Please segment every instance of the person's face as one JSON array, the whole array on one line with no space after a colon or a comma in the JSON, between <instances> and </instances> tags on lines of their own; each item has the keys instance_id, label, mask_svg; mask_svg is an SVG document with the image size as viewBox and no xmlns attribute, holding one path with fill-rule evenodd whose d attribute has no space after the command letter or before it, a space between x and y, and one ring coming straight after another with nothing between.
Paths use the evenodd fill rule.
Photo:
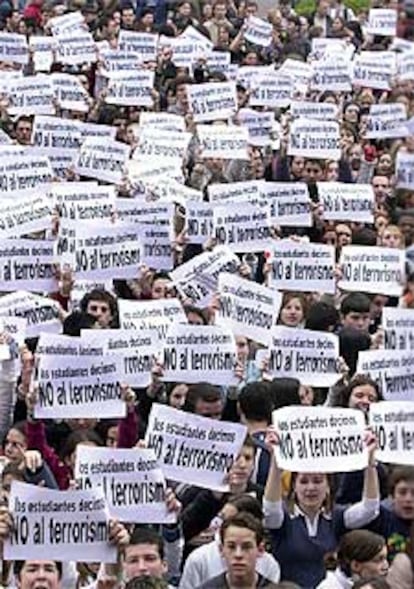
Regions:
<instances>
[{"instance_id":1,"label":"person's face","mask_svg":"<svg viewBox=\"0 0 414 589\"><path fill-rule=\"evenodd\" d=\"M323 236L323 241L325 244L332 245L336 247L337 245L337 236L334 230L330 229L332 230L325 231L324 235Z\"/></svg>"},{"instance_id":2,"label":"person's face","mask_svg":"<svg viewBox=\"0 0 414 589\"><path fill-rule=\"evenodd\" d=\"M414 481L406 480L400 480L396 485L394 489L393 498L394 512L395 510L396 515L404 519L410 520L414 520Z\"/></svg>"},{"instance_id":3,"label":"person's face","mask_svg":"<svg viewBox=\"0 0 414 589\"><path fill-rule=\"evenodd\" d=\"M341 145L343 149L347 150L355 143L355 139L353 134L347 129L343 128L340 132L340 139Z\"/></svg>"},{"instance_id":4,"label":"person's face","mask_svg":"<svg viewBox=\"0 0 414 589\"><path fill-rule=\"evenodd\" d=\"M343 28L343 24L341 20L342 19L336 18L333 21L332 26L332 30L336 32L338 32L342 30Z\"/></svg>"},{"instance_id":5,"label":"person's face","mask_svg":"<svg viewBox=\"0 0 414 589\"><path fill-rule=\"evenodd\" d=\"M109 327L113 318L111 310L109 303L105 301L95 300L90 300L87 305L86 312L95 317L100 327L105 328Z\"/></svg>"},{"instance_id":6,"label":"person's face","mask_svg":"<svg viewBox=\"0 0 414 589\"><path fill-rule=\"evenodd\" d=\"M386 176L381 176L379 175L374 177L372 180L372 184L374 191L375 198L377 203L383 203L388 195L390 186L389 178Z\"/></svg>"},{"instance_id":7,"label":"person's face","mask_svg":"<svg viewBox=\"0 0 414 589\"><path fill-rule=\"evenodd\" d=\"M245 65L253 66L258 65L258 57L256 53L254 52L248 52L243 61Z\"/></svg>"},{"instance_id":8,"label":"person's face","mask_svg":"<svg viewBox=\"0 0 414 589\"><path fill-rule=\"evenodd\" d=\"M410 245L412 241L412 237L414 233L414 218L409 215L401 215L398 222L398 226L404 236L406 245Z\"/></svg>"},{"instance_id":9,"label":"person's face","mask_svg":"<svg viewBox=\"0 0 414 589\"><path fill-rule=\"evenodd\" d=\"M388 218L381 215L380 215L376 217L375 222L375 227L377 231L377 233L382 233L389 223Z\"/></svg>"},{"instance_id":10,"label":"person's face","mask_svg":"<svg viewBox=\"0 0 414 589\"><path fill-rule=\"evenodd\" d=\"M61 587L58 569L54 561L45 561L27 560L24 564L17 582L18 589L58 589Z\"/></svg>"},{"instance_id":11,"label":"person's face","mask_svg":"<svg viewBox=\"0 0 414 589\"><path fill-rule=\"evenodd\" d=\"M402 236L394 230L385 228L381 236L381 244L386 247L393 248L397 249L402 247Z\"/></svg>"},{"instance_id":12,"label":"person's face","mask_svg":"<svg viewBox=\"0 0 414 589\"><path fill-rule=\"evenodd\" d=\"M169 405L177 409L181 409L185 403L188 390L188 386L185 384L180 384L175 386L170 395L169 400Z\"/></svg>"},{"instance_id":13,"label":"person's face","mask_svg":"<svg viewBox=\"0 0 414 589\"><path fill-rule=\"evenodd\" d=\"M257 544L257 540L254 531L249 529L231 525L225 532L221 549L221 553L227 564L230 578L236 586L242 586L244 581L251 578L255 574L256 560L263 552L263 546Z\"/></svg>"},{"instance_id":14,"label":"person's face","mask_svg":"<svg viewBox=\"0 0 414 589\"><path fill-rule=\"evenodd\" d=\"M337 162L330 162L328 165L327 169L326 178L327 181L337 181L339 176L339 167Z\"/></svg>"},{"instance_id":15,"label":"person's face","mask_svg":"<svg viewBox=\"0 0 414 589\"><path fill-rule=\"evenodd\" d=\"M30 143L32 128L32 124L28 121L23 120L18 122L16 129L16 140L21 144L25 145L29 145Z\"/></svg>"},{"instance_id":16,"label":"person's face","mask_svg":"<svg viewBox=\"0 0 414 589\"><path fill-rule=\"evenodd\" d=\"M386 576L388 572L389 566L387 558L387 548L385 545L371 560L363 562L353 561L351 563L351 568L352 572L356 573L361 579L367 579L375 577L381 577Z\"/></svg>"},{"instance_id":17,"label":"person's face","mask_svg":"<svg viewBox=\"0 0 414 589\"><path fill-rule=\"evenodd\" d=\"M378 397L377 393L375 389L372 385L367 384L363 385L359 385L354 387L349 398L348 407L352 409L358 409L364 412L364 413L368 413L371 404L378 401Z\"/></svg>"},{"instance_id":18,"label":"person's face","mask_svg":"<svg viewBox=\"0 0 414 589\"><path fill-rule=\"evenodd\" d=\"M309 510L314 511L320 509L329 493L329 489L328 480L325 474L319 473L298 473L295 480L294 489L297 503L305 512Z\"/></svg>"},{"instance_id":19,"label":"person's face","mask_svg":"<svg viewBox=\"0 0 414 589\"><path fill-rule=\"evenodd\" d=\"M280 319L282 324L291 327L296 327L303 321L304 317L303 307L300 299L296 298L292 298L285 304L280 313Z\"/></svg>"},{"instance_id":20,"label":"person's face","mask_svg":"<svg viewBox=\"0 0 414 589\"><path fill-rule=\"evenodd\" d=\"M254 449L250 446L243 446L240 453L231 468L231 478L232 482L238 485L246 485L250 478L253 471L255 459L255 454Z\"/></svg>"},{"instance_id":21,"label":"person's face","mask_svg":"<svg viewBox=\"0 0 414 589\"><path fill-rule=\"evenodd\" d=\"M343 247L351 244L352 240L352 232L350 228L346 225L342 224L338 224L335 230L337 236L338 246L342 248Z\"/></svg>"},{"instance_id":22,"label":"person's face","mask_svg":"<svg viewBox=\"0 0 414 589\"><path fill-rule=\"evenodd\" d=\"M167 298L171 298L173 295L172 284L170 280L165 278L157 278L153 283L151 289L151 298L154 300L158 300Z\"/></svg>"},{"instance_id":23,"label":"person's face","mask_svg":"<svg viewBox=\"0 0 414 589\"><path fill-rule=\"evenodd\" d=\"M299 390L299 394L300 400L302 405L307 406L311 406L313 405L314 397L314 392L312 388L308 386L300 385Z\"/></svg>"},{"instance_id":24,"label":"person's face","mask_svg":"<svg viewBox=\"0 0 414 589\"><path fill-rule=\"evenodd\" d=\"M126 9L122 11L122 17L121 15L123 25L128 27L132 27L134 23L135 17L135 15L133 9Z\"/></svg>"},{"instance_id":25,"label":"person's face","mask_svg":"<svg viewBox=\"0 0 414 589\"><path fill-rule=\"evenodd\" d=\"M224 4L218 4L214 7L213 12L215 19L220 20L224 20L226 16L226 5Z\"/></svg>"},{"instance_id":26,"label":"person's face","mask_svg":"<svg viewBox=\"0 0 414 589\"><path fill-rule=\"evenodd\" d=\"M293 175L297 178L301 178L303 174L304 171L305 161L303 158L297 157L293 157L291 164L291 170Z\"/></svg>"},{"instance_id":27,"label":"person's face","mask_svg":"<svg viewBox=\"0 0 414 589\"><path fill-rule=\"evenodd\" d=\"M192 311L187 312L187 319L189 324L194 325L201 325L201 326L205 324L202 318L199 314Z\"/></svg>"},{"instance_id":28,"label":"person's face","mask_svg":"<svg viewBox=\"0 0 414 589\"><path fill-rule=\"evenodd\" d=\"M306 162L304 168L304 177L306 182L310 183L321 182L324 178L324 171L322 167L316 162Z\"/></svg>"},{"instance_id":29,"label":"person's face","mask_svg":"<svg viewBox=\"0 0 414 589\"><path fill-rule=\"evenodd\" d=\"M328 12L329 8L329 1L325 0L320 0L318 5L317 7L317 11L320 16L326 16Z\"/></svg>"},{"instance_id":30,"label":"person's face","mask_svg":"<svg viewBox=\"0 0 414 589\"><path fill-rule=\"evenodd\" d=\"M358 120L359 109L357 105L348 105L348 106L345 111L344 116L345 121L356 124Z\"/></svg>"},{"instance_id":31,"label":"person's face","mask_svg":"<svg viewBox=\"0 0 414 589\"><path fill-rule=\"evenodd\" d=\"M141 20L142 24L146 27L151 27L154 23L154 16L152 13L148 13L144 15Z\"/></svg>"},{"instance_id":32,"label":"person's face","mask_svg":"<svg viewBox=\"0 0 414 589\"><path fill-rule=\"evenodd\" d=\"M124 575L127 580L140 576L152 576L156 578L161 578L167 573L167 567L165 561L162 560L159 553L158 546L154 544L139 544L137 545L131 545L126 548L125 554L125 558L123 566Z\"/></svg>"},{"instance_id":33,"label":"person's face","mask_svg":"<svg viewBox=\"0 0 414 589\"><path fill-rule=\"evenodd\" d=\"M377 319L381 317L384 308L387 304L389 300L387 296L381 295L375 295L371 302L370 314L372 319Z\"/></svg>"},{"instance_id":34,"label":"person's face","mask_svg":"<svg viewBox=\"0 0 414 589\"><path fill-rule=\"evenodd\" d=\"M120 27L119 23L113 18L112 18L108 21L107 26L107 31L109 35L117 35L119 31Z\"/></svg>"},{"instance_id":35,"label":"person's face","mask_svg":"<svg viewBox=\"0 0 414 589\"><path fill-rule=\"evenodd\" d=\"M106 447L116 448L117 446L118 432L118 426L111 426L113 427L109 427L107 433L105 443Z\"/></svg>"},{"instance_id":36,"label":"person's face","mask_svg":"<svg viewBox=\"0 0 414 589\"><path fill-rule=\"evenodd\" d=\"M222 46L226 46L228 45L230 40L229 31L224 27L220 27L218 34L218 44Z\"/></svg>"},{"instance_id":37,"label":"person's face","mask_svg":"<svg viewBox=\"0 0 414 589\"><path fill-rule=\"evenodd\" d=\"M390 154L382 154L380 158L378 164L378 171L383 174L386 174L390 172L392 167L392 159Z\"/></svg>"},{"instance_id":38,"label":"person's face","mask_svg":"<svg viewBox=\"0 0 414 589\"><path fill-rule=\"evenodd\" d=\"M237 358L237 359L243 363L247 362L247 361L249 354L249 348L248 339L244 337L240 336L236 336Z\"/></svg>"},{"instance_id":39,"label":"person's face","mask_svg":"<svg viewBox=\"0 0 414 589\"><path fill-rule=\"evenodd\" d=\"M223 403L220 399L216 401L205 401L199 398L195 405L195 414L200 416L207 417L213 419L220 420L222 415L223 407Z\"/></svg>"},{"instance_id":40,"label":"person's face","mask_svg":"<svg viewBox=\"0 0 414 589\"><path fill-rule=\"evenodd\" d=\"M369 324L370 318L369 312L350 311L343 319L343 327L350 327L364 332L368 331Z\"/></svg>"},{"instance_id":41,"label":"person's face","mask_svg":"<svg viewBox=\"0 0 414 589\"><path fill-rule=\"evenodd\" d=\"M251 4L247 6L246 11L246 15L247 17L251 16L255 16L257 13L257 6L253 4Z\"/></svg>"},{"instance_id":42,"label":"person's face","mask_svg":"<svg viewBox=\"0 0 414 589\"><path fill-rule=\"evenodd\" d=\"M188 102L186 87L184 84L181 84L177 86L176 91L176 99L178 103L183 104L187 104Z\"/></svg>"},{"instance_id":43,"label":"person's face","mask_svg":"<svg viewBox=\"0 0 414 589\"><path fill-rule=\"evenodd\" d=\"M181 5L178 10L179 14L187 18L191 16L191 10L192 12L191 4L186 2Z\"/></svg>"},{"instance_id":44,"label":"person's face","mask_svg":"<svg viewBox=\"0 0 414 589\"><path fill-rule=\"evenodd\" d=\"M4 452L6 457L12 462L20 462L23 456L23 452L27 449L27 444L25 436L20 432L16 429L11 428L7 434L4 446Z\"/></svg>"}]
</instances>

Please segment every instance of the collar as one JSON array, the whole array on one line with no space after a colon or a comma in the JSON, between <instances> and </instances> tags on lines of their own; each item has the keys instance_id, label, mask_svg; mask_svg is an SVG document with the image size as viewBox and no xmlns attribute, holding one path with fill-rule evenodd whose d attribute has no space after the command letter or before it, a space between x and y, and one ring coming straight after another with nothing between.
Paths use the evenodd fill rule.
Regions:
<instances>
[{"instance_id":1,"label":"collar","mask_svg":"<svg viewBox=\"0 0 414 589\"><path fill-rule=\"evenodd\" d=\"M303 517L305 521L309 536L314 537L317 535L319 519L321 516L325 519L330 520L332 515L326 512L325 508L322 507L320 511L316 515L314 519L310 519L308 515L295 503L293 509L291 516L291 518Z\"/></svg>"}]
</instances>

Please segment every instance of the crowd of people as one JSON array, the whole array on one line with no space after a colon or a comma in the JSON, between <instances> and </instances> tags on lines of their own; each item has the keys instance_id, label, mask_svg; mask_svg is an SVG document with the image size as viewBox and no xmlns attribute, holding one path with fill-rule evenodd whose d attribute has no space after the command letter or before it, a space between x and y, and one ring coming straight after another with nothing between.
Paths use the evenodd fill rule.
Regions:
<instances>
[{"instance_id":1,"label":"crowd of people","mask_svg":"<svg viewBox=\"0 0 414 589\"><path fill-rule=\"evenodd\" d=\"M137 500L135 522L121 521L109 509L107 542L117 550L116 563L94 562L65 558L67 545L58 559L48 559L50 546L44 541L44 559L33 558L28 544L26 559L2 559L0 586L22 589L159 589L173 587L184 589L316 589L414 589L414 439L409 406L414 390L410 368L404 370L404 395L395 398L387 374L361 372L359 359L369 350L396 349L410 357L410 346L393 346L382 319L384 309L401 310L406 318L414 307L414 276L412 257L414 238L413 181L409 166L414 153L412 129L414 74L407 64L414 53L414 21L411 4L379 0L354 11L339 0L317 0L312 13L298 16L292 0L280 0L266 10L257 0L33 0L2 0L0 4L0 125L0 168L7 179L7 166L47 155L52 175L23 194L0 187L3 200L26 208L30 195L49 194L48 226L16 224L14 235L3 231L7 212L0 203L1 249L30 242L54 243L52 287L27 300L24 314L17 304L3 307L17 288L8 284L3 260L0 305L0 439L2 443L0 501L0 550L9 550L18 534L18 483L37 487L38 499L45 489L79 493L75 458L81 447L138 450L147 447L151 411L160 404L197 417L229 423L244 424L247 434L225 477L225 491L207 487L202 480L166 479L163 498L174 523L140 523L143 506ZM231 272L239 279L267 289L277 288L272 266L279 244L330 246L335 258L329 270L334 292L312 291L305 285L319 278L316 271L300 287L280 289L280 307L268 331L283 327L299 334L319 332L337 337L336 384L323 387L323 367L318 379L306 369L300 379L263 358L263 330L243 332L243 316L231 325L234 350L234 383L221 382L214 369L199 381L184 366L176 383L167 379L163 353L168 331L157 340L159 354L151 354L147 386L139 387L120 374L119 398L125 405L125 415L103 416L85 403L78 417L41 419L38 410L42 394L41 358L51 327L37 315L28 332L23 321L14 333L9 318L33 319L33 310L49 299L56 311L53 331L82 342L86 330L126 333L124 301L162 306L165 301L176 301L186 322L200 334L218 324L223 302L220 278ZM304 408L353 410L364 417L365 469L294 472L278 464L283 438L272 413L293 405L299 418ZM148 264L143 236L141 261L130 272L128 256L113 256L113 273L101 278L80 264L77 234L106 235L117 226L127 198L136 207L135 227L168 227L170 265L154 267L154 242ZM232 204L234 215L271 205L265 190L256 201L249 198L249 186L281 185L293 210L296 187L305 187L309 223L275 222L266 212L267 240L255 247L233 244L216 231L214 207ZM407 401L406 446L413 460L378 461L380 442L369 421L370 407L396 399ZM398 280L365 280L366 292L352 286L342 256L352 246L405 255ZM77 97L71 105L64 102L57 86L50 110L40 111L24 96L23 112L16 110L15 89L24 77L48 81L58 74L69 76ZM118 181L109 182L99 168L111 165L110 158L95 167L84 164L82 147L101 130L105 141L129 147ZM44 116L85 125L81 142L68 150L43 143L38 118ZM244 159L216 151L198 132L200 125L220 126L235 134L247 125L248 133L235 150L245 149ZM237 257L200 281L201 266L187 282L175 279L173 270L217 251L224 245ZM325 124L328 118L336 127L332 159L326 155L322 136L312 148L313 136L292 137L296 124ZM53 187L65 184L79 192L80 203L93 212L69 225L64 201L53 198ZM357 202L360 189L365 208L347 209L344 194L336 216L325 211L330 185L333 197L346 185ZM115 191L108 210L88 200L92 180ZM143 71L152 73L152 87L134 95L127 81ZM205 233L192 232L191 208L206 214ZM225 117L214 83L235 94ZM134 41L146 48L141 55L120 41L124 32L143 34ZM212 198L211 186L239 190L236 200ZM208 97L199 115L193 90L205 84ZM387 114L375 120L375 108L397 107L398 127ZM90 42L93 56L82 64L75 54ZM257 98L268 77L272 79L273 93ZM158 218L157 205L169 205L171 216ZM376 9L388 22L372 26ZM64 247L72 230L73 259ZM168 154L168 141L185 148ZM293 104L305 114L295 119ZM13 42L20 52L6 51ZM27 280L21 290L32 291Z\"/></svg>"}]
</instances>

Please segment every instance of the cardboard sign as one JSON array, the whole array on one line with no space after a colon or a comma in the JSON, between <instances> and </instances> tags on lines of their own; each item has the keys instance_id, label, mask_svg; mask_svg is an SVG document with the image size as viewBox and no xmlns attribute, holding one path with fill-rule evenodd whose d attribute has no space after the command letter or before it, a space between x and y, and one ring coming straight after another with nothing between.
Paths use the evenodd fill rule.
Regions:
<instances>
[{"instance_id":1,"label":"cardboard sign","mask_svg":"<svg viewBox=\"0 0 414 589\"><path fill-rule=\"evenodd\" d=\"M187 93L189 105L189 111L193 114L193 118L196 123L217 120L225 120L233 116L237 109L236 87L234 82L216 82L187 86Z\"/></svg>"},{"instance_id":2,"label":"cardboard sign","mask_svg":"<svg viewBox=\"0 0 414 589\"><path fill-rule=\"evenodd\" d=\"M175 208L172 202L159 201L152 203L141 202L137 199L125 198L115 198L114 208L116 212L117 221L131 223L145 223L156 224L170 227Z\"/></svg>"},{"instance_id":3,"label":"cardboard sign","mask_svg":"<svg viewBox=\"0 0 414 589\"><path fill-rule=\"evenodd\" d=\"M161 226L157 223L147 223L141 227L140 230L142 242L142 259L144 264L150 268L157 270L169 271L173 269L174 265L174 260L171 239L171 231L169 226Z\"/></svg>"},{"instance_id":4,"label":"cardboard sign","mask_svg":"<svg viewBox=\"0 0 414 589\"><path fill-rule=\"evenodd\" d=\"M276 459L279 467L295 472L320 473L347 472L364 469L368 466L368 451L364 443L365 422L363 413L357 409L339 408L291 406L274 411L272 415L272 420L280 435L280 442L275 448Z\"/></svg>"},{"instance_id":5,"label":"cardboard sign","mask_svg":"<svg viewBox=\"0 0 414 589\"><path fill-rule=\"evenodd\" d=\"M414 401L414 359L411 351L397 350L371 350L359 352L358 356L357 373L368 375L377 382L383 395L384 399L392 401Z\"/></svg>"},{"instance_id":6,"label":"cardboard sign","mask_svg":"<svg viewBox=\"0 0 414 589\"><path fill-rule=\"evenodd\" d=\"M12 116L39 114L51 115L55 113L54 96L54 90L51 80L47 75L41 74L36 75L10 81L7 92L8 100L7 113Z\"/></svg>"},{"instance_id":7,"label":"cardboard sign","mask_svg":"<svg viewBox=\"0 0 414 589\"><path fill-rule=\"evenodd\" d=\"M85 221L83 220L111 219L114 209L115 211L116 195L115 186L100 186L94 182L60 182L52 184L50 194L53 200L54 205L57 209L60 216L74 220Z\"/></svg>"},{"instance_id":8,"label":"cardboard sign","mask_svg":"<svg viewBox=\"0 0 414 589\"><path fill-rule=\"evenodd\" d=\"M88 139L110 139L115 140L116 131L116 127L112 126L92 123L87 123L78 121L82 136L84 140Z\"/></svg>"},{"instance_id":9,"label":"cardboard sign","mask_svg":"<svg viewBox=\"0 0 414 589\"><path fill-rule=\"evenodd\" d=\"M315 103L316 102L294 101L290 105L290 113L293 119L299 118L319 120L337 120L338 114L338 106L335 104L323 102Z\"/></svg>"},{"instance_id":10,"label":"cardboard sign","mask_svg":"<svg viewBox=\"0 0 414 589\"><path fill-rule=\"evenodd\" d=\"M346 246L341 249L340 264L343 276L338 285L342 290L379 294L383 294L387 296L401 296L403 287L405 283L405 251L399 249L371 246Z\"/></svg>"},{"instance_id":11,"label":"cardboard sign","mask_svg":"<svg viewBox=\"0 0 414 589\"><path fill-rule=\"evenodd\" d=\"M387 463L411 466L414 447L414 402L408 402L387 401L383 402L370 404L369 419L370 425L376 435L378 442L378 448L376 451L376 459L382 462Z\"/></svg>"},{"instance_id":12,"label":"cardboard sign","mask_svg":"<svg viewBox=\"0 0 414 589\"><path fill-rule=\"evenodd\" d=\"M245 40L249 41L249 42L262 47L267 47L271 44L272 40L273 25L272 24L254 16L250 16L245 22L245 28L243 36Z\"/></svg>"},{"instance_id":13,"label":"cardboard sign","mask_svg":"<svg viewBox=\"0 0 414 589\"><path fill-rule=\"evenodd\" d=\"M339 160L341 156L339 129L339 124L335 121L316 121L300 119L294 119L291 124L290 128L288 148L288 155L322 159Z\"/></svg>"},{"instance_id":14,"label":"cardboard sign","mask_svg":"<svg viewBox=\"0 0 414 589\"><path fill-rule=\"evenodd\" d=\"M122 106L136 106L153 107L153 97L152 95L154 83L154 72L147 70L140 70L132 73L110 76L105 102L109 104L114 104Z\"/></svg>"},{"instance_id":15,"label":"cardboard sign","mask_svg":"<svg viewBox=\"0 0 414 589\"><path fill-rule=\"evenodd\" d=\"M66 154L74 157L80 148L82 143L82 138L80 130L76 123L64 118L36 115L34 120L32 134L32 143L37 149L39 153L43 153L47 155L54 152L61 154Z\"/></svg>"},{"instance_id":16,"label":"cardboard sign","mask_svg":"<svg viewBox=\"0 0 414 589\"><path fill-rule=\"evenodd\" d=\"M21 34L11 33L2 31L0 34L0 62L27 65L29 58L28 43L25 35Z\"/></svg>"},{"instance_id":17,"label":"cardboard sign","mask_svg":"<svg viewBox=\"0 0 414 589\"><path fill-rule=\"evenodd\" d=\"M232 274L224 273L219 275L218 288L220 300L220 310L216 317L216 325L230 328L234 334L246 337L266 346L271 343L271 330L277 319L282 301L282 296L279 292Z\"/></svg>"},{"instance_id":18,"label":"cardboard sign","mask_svg":"<svg viewBox=\"0 0 414 589\"><path fill-rule=\"evenodd\" d=\"M248 203L243 203L240 207L240 214L235 208L233 203L230 204L216 205L213 210L213 234L219 244L228 246L231 250L239 253L246 252L258 252L263 251L272 239L272 235L269 214L269 210L265 207Z\"/></svg>"},{"instance_id":19,"label":"cardboard sign","mask_svg":"<svg viewBox=\"0 0 414 589\"><path fill-rule=\"evenodd\" d=\"M143 62L156 61L157 53L158 36L152 33L138 32L121 29L118 38L118 47L120 51L128 53L136 53Z\"/></svg>"},{"instance_id":20,"label":"cardboard sign","mask_svg":"<svg viewBox=\"0 0 414 589\"><path fill-rule=\"evenodd\" d=\"M11 316L21 318L27 321L26 334L27 337L37 337L41 332L54 333L60 333L62 329L62 325L59 316L59 304L55 301L49 298L22 291L19 291L0 297L0 316L3 317Z\"/></svg>"},{"instance_id":21,"label":"cardboard sign","mask_svg":"<svg viewBox=\"0 0 414 589\"><path fill-rule=\"evenodd\" d=\"M82 85L77 77L73 75L65 73L53 73L50 75L57 103L61 109L80 112L89 112L90 106L91 98L86 90ZM88 125L88 123L80 123L77 121L81 133L83 125ZM90 123L89 125L106 128L106 126Z\"/></svg>"},{"instance_id":22,"label":"cardboard sign","mask_svg":"<svg viewBox=\"0 0 414 589\"><path fill-rule=\"evenodd\" d=\"M368 139L380 139L405 137L409 133L405 125L407 118L406 108L404 104L396 103L390 103L386 104L376 104L371 106L369 114L366 121L366 132L365 137Z\"/></svg>"},{"instance_id":23,"label":"cardboard sign","mask_svg":"<svg viewBox=\"0 0 414 589\"><path fill-rule=\"evenodd\" d=\"M247 433L247 428L243 425L206 418L174 409L154 402L149 418L146 436L147 446L153 450L164 474L167 479L192 484L196 481L198 486L222 492L226 492L229 488L225 478L240 451Z\"/></svg>"},{"instance_id":24,"label":"cardboard sign","mask_svg":"<svg viewBox=\"0 0 414 589\"><path fill-rule=\"evenodd\" d=\"M217 125L197 125L197 134L200 142L201 158L216 158L230 160L249 160L248 149L249 137L248 130L242 127L237 126Z\"/></svg>"},{"instance_id":25,"label":"cardboard sign","mask_svg":"<svg viewBox=\"0 0 414 589\"><path fill-rule=\"evenodd\" d=\"M305 183L293 182L264 182L261 187L261 192L263 196L269 204L269 214L272 225L284 227L311 227L313 223L311 205L307 186Z\"/></svg>"},{"instance_id":26,"label":"cardboard sign","mask_svg":"<svg viewBox=\"0 0 414 589\"><path fill-rule=\"evenodd\" d=\"M57 282L55 278L53 242L40 240L18 239L8 240L0 240L0 276L3 292L14 291L19 289L24 290L53 292L57 287Z\"/></svg>"},{"instance_id":27,"label":"cardboard sign","mask_svg":"<svg viewBox=\"0 0 414 589\"><path fill-rule=\"evenodd\" d=\"M270 285L280 290L307 292L312 292L316 291L333 294L335 290L335 279L334 275L335 261L335 250L333 246L322 244L316 244L304 242L298 242L288 239L282 239L273 245L268 261L271 265L270 275Z\"/></svg>"},{"instance_id":28,"label":"cardboard sign","mask_svg":"<svg viewBox=\"0 0 414 589\"><path fill-rule=\"evenodd\" d=\"M9 500L10 510L13 517L14 531L10 537L4 544L4 558L11 560L42 560L46 558L58 561L73 561L115 563L117 559L117 547L109 542L109 514L106 502L102 494L97 491L65 491L49 489L13 480Z\"/></svg>"},{"instance_id":29,"label":"cardboard sign","mask_svg":"<svg viewBox=\"0 0 414 589\"><path fill-rule=\"evenodd\" d=\"M288 106L292 98L293 88L292 77L280 73L280 71L271 71L269 72L261 72L254 76L252 92L249 101L249 106L259 106L271 108L284 108Z\"/></svg>"},{"instance_id":30,"label":"cardboard sign","mask_svg":"<svg viewBox=\"0 0 414 589\"><path fill-rule=\"evenodd\" d=\"M126 163L128 159L130 150L130 146L120 142L112 140L94 138L85 140L75 161L74 167L75 172L83 176L89 177L115 184L120 184L126 169Z\"/></svg>"},{"instance_id":31,"label":"cardboard sign","mask_svg":"<svg viewBox=\"0 0 414 589\"><path fill-rule=\"evenodd\" d=\"M164 340L171 324L177 322L187 324L187 319L181 304L179 300L174 298L165 299L150 301L134 301L118 299L119 319L121 328L131 330L150 330L155 331L160 340Z\"/></svg>"},{"instance_id":32,"label":"cardboard sign","mask_svg":"<svg viewBox=\"0 0 414 589\"><path fill-rule=\"evenodd\" d=\"M367 33L371 35L384 36L392 37L396 36L398 14L396 9L371 8L369 11L367 29Z\"/></svg>"},{"instance_id":33,"label":"cardboard sign","mask_svg":"<svg viewBox=\"0 0 414 589\"><path fill-rule=\"evenodd\" d=\"M384 307L382 314L382 327L384 331L385 339L385 349L396 350L414 350L414 310L401 308L388 307Z\"/></svg>"},{"instance_id":34,"label":"cardboard sign","mask_svg":"<svg viewBox=\"0 0 414 589\"><path fill-rule=\"evenodd\" d=\"M323 207L324 220L359 222L371 224L375 221L373 215L374 214L375 200L374 192L371 184L351 184L335 182L330 182L324 183L317 183L319 199Z\"/></svg>"}]
</instances>

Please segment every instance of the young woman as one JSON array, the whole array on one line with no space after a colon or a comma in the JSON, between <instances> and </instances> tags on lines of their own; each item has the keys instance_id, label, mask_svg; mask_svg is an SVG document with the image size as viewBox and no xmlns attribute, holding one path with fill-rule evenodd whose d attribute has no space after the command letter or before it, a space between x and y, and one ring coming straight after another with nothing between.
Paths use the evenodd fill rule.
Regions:
<instances>
[{"instance_id":1,"label":"young woman","mask_svg":"<svg viewBox=\"0 0 414 589\"><path fill-rule=\"evenodd\" d=\"M289 327L303 327L305 320L307 308L306 307L306 302L304 296L300 293L288 292L283 294L282 304L279 317L279 324Z\"/></svg>"},{"instance_id":2,"label":"young woman","mask_svg":"<svg viewBox=\"0 0 414 589\"><path fill-rule=\"evenodd\" d=\"M318 587L317 589L347 589L357 580L364 580L374 577L385 577L388 572L387 550L385 539L381 536L367 530L353 530L342 537L339 544L337 556L338 565L335 571L327 573L326 577Z\"/></svg>"},{"instance_id":3,"label":"young woman","mask_svg":"<svg viewBox=\"0 0 414 589\"><path fill-rule=\"evenodd\" d=\"M273 550L281 566L282 580L287 580L297 583L304 589L316 587L325 577L324 558L326 553L335 551L341 534L346 530L364 526L376 518L379 508L378 476L374 464L374 454L376 443L375 436L367 432L366 441L370 456L369 465L365 471L365 484L362 500L348 508L330 506L330 488L328 475L321 473L292 473L290 507L284 506L282 500L282 471L277 465L275 457L271 462L264 498L265 525L270 531L272 540ZM273 428L269 428L266 440L269 451L273 453L275 445L279 442L278 434Z\"/></svg>"}]
</instances>

